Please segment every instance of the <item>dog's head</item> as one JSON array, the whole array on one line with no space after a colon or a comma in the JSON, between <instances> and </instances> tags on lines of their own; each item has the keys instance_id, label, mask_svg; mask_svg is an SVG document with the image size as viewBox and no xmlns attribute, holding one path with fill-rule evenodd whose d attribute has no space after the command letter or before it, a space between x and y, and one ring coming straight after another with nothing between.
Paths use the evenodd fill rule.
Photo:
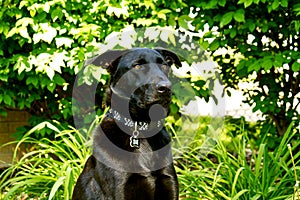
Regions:
<instances>
[{"instance_id":1,"label":"dog's head","mask_svg":"<svg viewBox=\"0 0 300 200\"><path fill-rule=\"evenodd\" d=\"M166 115L169 110L169 105L171 101L172 93L171 83L168 76L171 65L174 64L179 67L182 65L177 55L171 51L163 49L154 49L138 48L136 49L118 51L109 51L94 58L86 62L86 65L91 64L104 67L109 71L111 78L106 103L123 114L129 113L133 120L149 120L148 112L152 106L157 104L164 108L165 113L161 115ZM159 112L156 116L160 116Z\"/></svg>"}]
</instances>

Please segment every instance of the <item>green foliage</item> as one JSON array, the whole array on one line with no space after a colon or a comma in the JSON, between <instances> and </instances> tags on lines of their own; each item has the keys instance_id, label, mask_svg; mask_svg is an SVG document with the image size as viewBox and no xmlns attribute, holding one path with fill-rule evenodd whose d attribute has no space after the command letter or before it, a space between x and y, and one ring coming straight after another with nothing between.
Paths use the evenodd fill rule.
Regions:
<instances>
[{"instance_id":1,"label":"green foliage","mask_svg":"<svg viewBox=\"0 0 300 200\"><path fill-rule=\"evenodd\" d=\"M107 35L121 32L126 28L131 27L138 28L142 27L169 26L193 32L194 37L188 38L192 40L199 36L199 43L201 47L208 50L219 64L221 77L226 87L238 88L241 81L253 83L254 87L250 86L244 90L247 103L254 106L254 111L260 110L267 118L263 125L264 132L269 132L268 136L274 137L281 136L286 130L291 121L296 121L295 127L299 121L299 96L300 86L299 73L300 69L299 56L300 4L293 0L278 0L271 2L263 0L247 0L231 1L227 0L181 1L166 1L160 0L155 2L123 1L119 2L111 1L62 1L58 0L46 1L27 0L17 1L0 1L0 94L0 115L6 115L5 108L16 109L25 109L32 114L31 124L37 124L45 120L57 120L69 124L73 124L73 114L82 110L72 110L71 97L76 75L82 70L83 62L97 50L104 51L103 44L113 47L122 47L122 39L112 42L107 40ZM193 93L208 100L211 88L203 79L195 80L188 76L188 82L192 82ZM137 45L145 44L151 40L153 46L159 44L158 40L168 40L169 44L176 46L175 36L171 34L155 34ZM183 48L182 57L189 63L197 56L202 58L202 54L190 52ZM177 115L179 103L176 98L171 108L172 114ZM104 90L98 92L97 100L102 103ZM87 79L77 83L89 85L91 80ZM108 78L102 76L99 81L104 85ZM86 122L94 116L86 115ZM44 136L49 133L45 132L36 137ZM86 73L94 74L89 68ZM269 125L275 125L276 129ZM24 132L20 131L19 136Z\"/></svg>"},{"instance_id":2,"label":"green foliage","mask_svg":"<svg viewBox=\"0 0 300 200\"><path fill-rule=\"evenodd\" d=\"M166 20L172 21L178 14L175 9L186 6L182 2L160 1L155 2L125 1L120 2L110 1L76 1L72 0L66 1L56 0L46 1L28 0L14 1L6 0L0 2L0 95L0 114L6 115L5 108L16 109L24 109L30 112L33 117L30 122L34 125L46 120L56 120L72 124L72 112L71 97L76 74L82 69L83 62L97 50L100 43L106 43L105 39L108 34L119 31L126 27L152 26L159 25L163 26L167 25Z\"/></svg>"},{"instance_id":3,"label":"green foliage","mask_svg":"<svg viewBox=\"0 0 300 200\"><path fill-rule=\"evenodd\" d=\"M299 114L297 110L299 100L300 82L299 75L300 69L299 56L299 37L300 23L299 16L300 4L293 0L277 0L273 1L259 0L241 0L237 1L221 0L206 0L202 1L189 1L188 6L198 8L193 10L195 17L189 20L194 26L194 31L204 31L204 36L200 40L201 45L211 51L215 59L218 63L220 67L222 80L226 87L239 88L238 82L253 82L252 86L247 87L243 92L247 97L246 103L254 106L254 111L260 110L267 118L267 123L271 123L275 125L276 129L271 135L283 135L290 123L294 120L299 123Z\"/></svg>"},{"instance_id":4,"label":"green foliage","mask_svg":"<svg viewBox=\"0 0 300 200\"><path fill-rule=\"evenodd\" d=\"M77 179L82 170L87 159L91 153L91 149L86 146L91 145L90 135L91 137L91 131L94 126L84 134L73 128L65 129L58 123L43 122L32 129L18 142L16 150L21 146L29 146L30 150L19 160L17 160L17 151L15 151L14 158L14 164L0 175L0 191L5 193L3 199L14 199L17 197L31 198L35 197L39 197L39 199L70 199ZM34 135L34 131L38 131L47 128L56 133L55 140L50 140L46 138L39 140L35 139ZM94 123L98 123L97 119Z\"/></svg>"},{"instance_id":5,"label":"green foliage","mask_svg":"<svg viewBox=\"0 0 300 200\"><path fill-rule=\"evenodd\" d=\"M299 195L299 180L298 180L300 156L299 148L300 144L299 140L294 140L296 131L292 129L292 123L276 150L270 151L264 142L260 144L258 150L248 138L248 134L243 125L239 126L240 130L233 124L228 123L226 127L226 138L220 137L209 153L202 146L192 144L201 143L201 137L190 140L190 145L178 146L174 148L175 162L180 184L180 197L184 199L276 199L297 199ZM26 134L16 145L26 145L30 146L30 151L24 155L9 168L0 175L0 190L3 194L0 199L32 198L47 199L70 199L76 181L84 166L85 161L92 152L87 146L91 146L90 134L94 126L99 120L98 118L84 135L73 128L65 129L58 123L51 123L45 122L38 125ZM57 133L54 141L47 139L36 140L32 135L34 131L38 131L46 127ZM203 119L203 123L210 121L207 119ZM230 141L228 146L228 135Z\"/></svg>"},{"instance_id":6,"label":"green foliage","mask_svg":"<svg viewBox=\"0 0 300 200\"><path fill-rule=\"evenodd\" d=\"M199 157L199 152L204 151L200 147L191 149L185 149L180 159L177 159L178 164L176 169L178 173L182 198L187 199L256 199L295 199L299 198L299 190L298 181L300 154L297 150L300 146L300 142L292 139L295 135L296 131L291 129L291 125L280 144L274 151L269 151L265 142L260 144L258 150L249 146L249 142L247 134L241 130L240 140L232 140L231 145L234 150L230 151L226 148L224 143L220 139L213 150L206 156Z\"/></svg>"}]
</instances>

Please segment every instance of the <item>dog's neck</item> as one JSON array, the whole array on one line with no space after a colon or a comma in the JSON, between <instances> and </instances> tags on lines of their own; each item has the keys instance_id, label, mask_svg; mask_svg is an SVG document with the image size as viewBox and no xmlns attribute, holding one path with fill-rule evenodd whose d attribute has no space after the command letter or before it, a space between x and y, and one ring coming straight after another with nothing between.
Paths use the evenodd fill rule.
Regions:
<instances>
[{"instance_id":1,"label":"dog's neck","mask_svg":"<svg viewBox=\"0 0 300 200\"><path fill-rule=\"evenodd\" d=\"M133 120L129 117L124 116L117 111L117 110L110 108L108 112L107 111L107 116L108 116L114 119L117 123L122 125L133 131L136 129L138 131L151 131L152 128L161 130L163 127L164 123L164 119L163 119L156 121L147 122L143 121L135 121Z\"/></svg>"},{"instance_id":2,"label":"dog's neck","mask_svg":"<svg viewBox=\"0 0 300 200\"><path fill-rule=\"evenodd\" d=\"M163 118L162 120L148 122L140 121L135 121L128 117L126 117L120 114L117 110L111 109L106 113L106 117L112 118L115 122L120 130L125 133L129 135L129 141L130 147L138 149L139 147L140 149L140 139L143 138L148 138L153 136L160 132L163 128L164 122Z\"/></svg>"}]
</instances>

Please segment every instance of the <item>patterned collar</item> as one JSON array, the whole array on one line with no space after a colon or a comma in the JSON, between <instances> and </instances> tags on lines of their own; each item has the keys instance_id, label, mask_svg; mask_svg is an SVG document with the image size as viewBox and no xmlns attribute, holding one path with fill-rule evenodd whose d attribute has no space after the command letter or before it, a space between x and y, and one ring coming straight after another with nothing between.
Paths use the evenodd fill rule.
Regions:
<instances>
[{"instance_id":1,"label":"patterned collar","mask_svg":"<svg viewBox=\"0 0 300 200\"><path fill-rule=\"evenodd\" d=\"M117 124L122 126L122 130L126 132L130 135L129 140L130 147L137 149L140 148L140 138L150 137L158 133L163 127L164 121L163 119L158 121L151 121L150 123L144 122L133 121L132 119L122 116L120 113L113 109L110 109L107 113L106 115L114 119ZM139 134L141 133L146 133L144 134Z\"/></svg>"},{"instance_id":2,"label":"patterned collar","mask_svg":"<svg viewBox=\"0 0 300 200\"><path fill-rule=\"evenodd\" d=\"M137 129L137 131L150 131L152 128L161 130L160 129L163 127L164 121L164 119L162 119L158 121L144 122L140 121L134 121L131 119L121 115L119 112L113 109L109 109L108 113L107 114L118 122L125 126L126 127L130 128L132 130ZM137 123L137 127L135 127L136 125Z\"/></svg>"}]
</instances>

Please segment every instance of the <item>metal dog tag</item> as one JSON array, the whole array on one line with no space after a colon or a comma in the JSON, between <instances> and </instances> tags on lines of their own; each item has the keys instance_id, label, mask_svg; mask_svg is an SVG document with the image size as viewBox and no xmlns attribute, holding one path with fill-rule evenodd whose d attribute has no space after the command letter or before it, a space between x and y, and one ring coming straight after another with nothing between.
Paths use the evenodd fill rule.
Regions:
<instances>
[{"instance_id":1,"label":"metal dog tag","mask_svg":"<svg viewBox=\"0 0 300 200\"><path fill-rule=\"evenodd\" d=\"M130 146L134 148L140 148L140 142L139 138L135 137L136 136L131 136L130 139Z\"/></svg>"},{"instance_id":2,"label":"metal dog tag","mask_svg":"<svg viewBox=\"0 0 300 200\"><path fill-rule=\"evenodd\" d=\"M130 138L130 146L134 148L140 148L140 139L138 138L139 132L137 129L138 128L137 126L137 122L135 122L135 128L133 132L131 137Z\"/></svg>"}]
</instances>

